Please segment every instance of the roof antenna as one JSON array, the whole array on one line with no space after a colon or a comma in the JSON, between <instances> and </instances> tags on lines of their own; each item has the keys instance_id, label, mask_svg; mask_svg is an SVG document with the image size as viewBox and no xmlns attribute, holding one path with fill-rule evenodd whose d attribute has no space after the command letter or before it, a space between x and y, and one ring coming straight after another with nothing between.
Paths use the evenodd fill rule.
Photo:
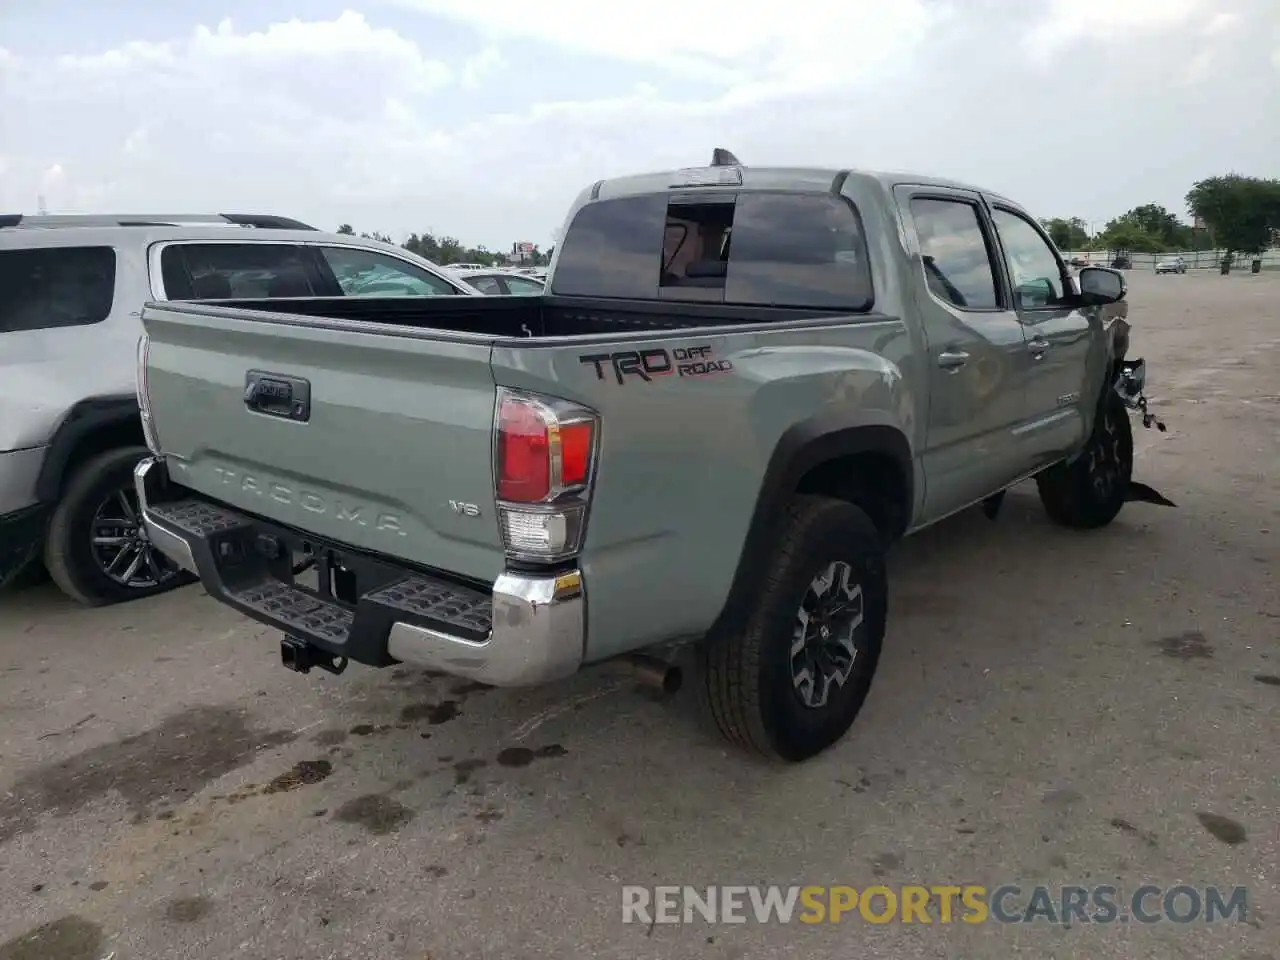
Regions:
<instances>
[{"instance_id":1,"label":"roof antenna","mask_svg":"<svg viewBox=\"0 0 1280 960\"><path fill-rule=\"evenodd\" d=\"M713 151L713 155L711 163L711 167L734 166L743 166L735 155L726 149L717 147Z\"/></svg>"}]
</instances>

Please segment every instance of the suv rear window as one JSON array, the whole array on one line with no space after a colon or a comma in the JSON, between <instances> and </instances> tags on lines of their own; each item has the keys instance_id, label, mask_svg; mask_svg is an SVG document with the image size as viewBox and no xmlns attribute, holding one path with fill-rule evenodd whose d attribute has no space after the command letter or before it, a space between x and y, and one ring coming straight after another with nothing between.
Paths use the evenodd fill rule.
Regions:
<instances>
[{"instance_id":1,"label":"suv rear window","mask_svg":"<svg viewBox=\"0 0 1280 960\"><path fill-rule=\"evenodd\" d=\"M167 298L172 300L187 299L254 299L323 296L317 270L301 246L284 243L221 243L174 243L164 248L161 254L161 269Z\"/></svg>"},{"instance_id":2,"label":"suv rear window","mask_svg":"<svg viewBox=\"0 0 1280 960\"><path fill-rule=\"evenodd\" d=\"M0 333L95 324L104 321L111 312L114 298L116 261L114 249L107 247L49 247L0 251Z\"/></svg>"},{"instance_id":3,"label":"suv rear window","mask_svg":"<svg viewBox=\"0 0 1280 960\"><path fill-rule=\"evenodd\" d=\"M873 305L873 291L867 249L858 214L847 200L832 195L750 192L731 195L685 193L670 197L658 194L599 201L587 204L578 212L565 234L550 292L569 296L677 300L866 311Z\"/></svg>"}]
</instances>

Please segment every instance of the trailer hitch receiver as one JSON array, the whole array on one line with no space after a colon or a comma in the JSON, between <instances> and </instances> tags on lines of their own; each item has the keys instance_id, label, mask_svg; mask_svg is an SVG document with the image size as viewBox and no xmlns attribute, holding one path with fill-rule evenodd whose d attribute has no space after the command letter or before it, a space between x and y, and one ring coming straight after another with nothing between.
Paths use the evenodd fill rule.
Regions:
<instances>
[{"instance_id":1,"label":"trailer hitch receiver","mask_svg":"<svg viewBox=\"0 0 1280 960\"><path fill-rule=\"evenodd\" d=\"M348 665L348 658L331 654L315 646L300 638L284 634L281 640L281 657L284 667L306 675L314 666L336 675L343 673Z\"/></svg>"}]
</instances>

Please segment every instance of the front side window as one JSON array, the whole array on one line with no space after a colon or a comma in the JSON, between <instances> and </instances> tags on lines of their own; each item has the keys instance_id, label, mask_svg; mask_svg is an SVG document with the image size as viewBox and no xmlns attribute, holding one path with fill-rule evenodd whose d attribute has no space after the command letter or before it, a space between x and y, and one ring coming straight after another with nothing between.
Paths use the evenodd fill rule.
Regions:
<instances>
[{"instance_id":1,"label":"front side window","mask_svg":"<svg viewBox=\"0 0 1280 960\"><path fill-rule=\"evenodd\" d=\"M367 297L403 297L456 295L460 292L446 281L423 269L394 257L374 251L342 247L321 247L321 252L344 295Z\"/></svg>"},{"instance_id":2,"label":"front side window","mask_svg":"<svg viewBox=\"0 0 1280 960\"><path fill-rule=\"evenodd\" d=\"M1004 249L1013 288L1016 309L1029 310L1059 307L1065 302L1065 289L1060 262L1054 250L1040 232L1021 216L1002 209L994 209L992 218Z\"/></svg>"},{"instance_id":3,"label":"front side window","mask_svg":"<svg viewBox=\"0 0 1280 960\"><path fill-rule=\"evenodd\" d=\"M48 247L0 251L0 333L96 324L105 320L111 311L114 299L116 264L115 251L109 247Z\"/></svg>"},{"instance_id":4,"label":"front side window","mask_svg":"<svg viewBox=\"0 0 1280 960\"><path fill-rule=\"evenodd\" d=\"M960 309L995 309L998 305L995 274L976 205L962 200L917 197L910 200L910 211L919 242L926 283L933 296Z\"/></svg>"},{"instance_id":5,"label":"front side window","mask_svg":"<svg viewBox=\"0 0 1280 960\"><path fill-rule=\"evenodd\" d=\"M318 278L308 262L306 250L297 245L281 243L176 243L165 247L161 255L161 266L166 295L171 299L257 299L306 297L323 295Z\"/></svg>"}]
</instances>

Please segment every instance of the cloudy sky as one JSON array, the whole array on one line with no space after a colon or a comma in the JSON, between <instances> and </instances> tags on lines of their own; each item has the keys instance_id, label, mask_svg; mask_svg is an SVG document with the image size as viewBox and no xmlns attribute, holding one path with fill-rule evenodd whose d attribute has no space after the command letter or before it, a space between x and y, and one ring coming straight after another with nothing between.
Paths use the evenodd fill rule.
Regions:
<instances>
[{"instance_id":1,"label":"cloudy sky","mask_svg":"<svg viewBox=\"0 0 1280 960\"><path fill-rule=\"evenodd\" d=\"M917 170L976 182L1018 199L1040 216L1079 216L1099 223L1139 203L1158 202L1183 215L1183 197L1195 178L1231 171L1280 176L1280 4L1275 0L762 0L648 0L612 5L571 0L154 0L0 0L0 211L34 212L41 195L51 212L272 211L331 229L342 221L395 236L426 229L502 249L517 239L550 243L575 192L598 177L706 163L714 146L729 146L745 163Z\"/></svg>"}]
</instances>

